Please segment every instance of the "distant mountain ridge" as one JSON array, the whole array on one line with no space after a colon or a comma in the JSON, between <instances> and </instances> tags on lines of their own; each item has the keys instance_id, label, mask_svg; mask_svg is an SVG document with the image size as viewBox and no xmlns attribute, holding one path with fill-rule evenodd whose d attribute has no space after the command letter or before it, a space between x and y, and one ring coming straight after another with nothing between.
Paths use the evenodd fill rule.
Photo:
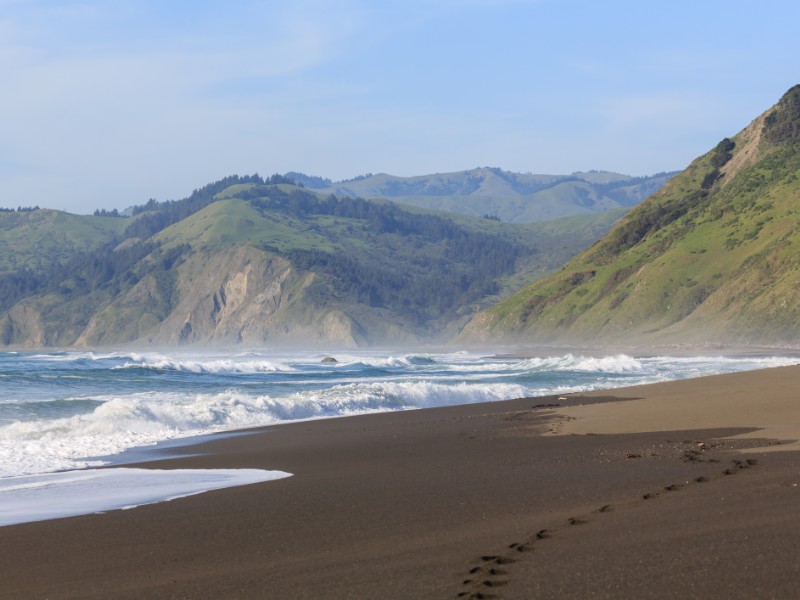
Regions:
<instances>
[{"instance_id":1,"label":"distant mountain ridge","mask_svg":"<svg viewBox=\"0 0 800 600\"><path fill-rule=\"evenodd\" d=\"M609 342L690 343L714 341L740 343L797 344L800 339L800 85L792 87L778 102L733 138L727 138L669 181L661 190L635 208L599 242L573 259L560 271L534 283L473 318L461 334L461 341L481 342L505 340L532 343L559 341L605 343Z\"/></svg>"},{"instance_id":2,"label":"distant mountain ridge","mask_svg":"<svg viewBox=\"0 0 800 600\"><path fill-rule=\"evenodd\" d=\"M46 209L0 212L0 347L86 347L132 345L333 345L339 347L443 339L458 331L474 312L558 266L606 232L621 215L620 210L544 223L519 225L462 215L440 213L390 202L316 193L278 175L265 179L256 175L228 177L200 188L182 200L155 202L131 208L130 218L99 211L93 216L79 216Z\"/></svg>"},{"instance_id":3,"label":"distant mountain ridge","mask_svg":"<svg viewBox=\"0 0 800 600\"><path fill-rule=\"evenodd\" d=\"M567 216L594 214L608 210L634 206L663 186L675 173L661 173L644 177L633 177L605 171L578 172L568 175L520 174L496 168L483 167L464 171L408 177L401 177L385 174L371 174L337 182L296 172L289 172L284 175L311 189L324 193L356 197L389 199L406 204L476 216L491 216L506 222L517 223L539 222Z\"/></svg>"}]
</instances>

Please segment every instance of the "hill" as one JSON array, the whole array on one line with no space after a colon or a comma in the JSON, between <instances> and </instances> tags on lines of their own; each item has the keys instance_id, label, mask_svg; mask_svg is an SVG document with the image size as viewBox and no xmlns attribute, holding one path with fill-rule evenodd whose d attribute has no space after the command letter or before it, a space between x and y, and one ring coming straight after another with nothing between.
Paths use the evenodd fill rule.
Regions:
<instances>
[{"instance_id":1,"label":"hill","mask_svg":"<svg viewBox=\"0 0 800 600\"><path fill-rule=\"evenodd\" d=\"M461 340L484 341L490 340L606 342L610 341L671 342L797 343L800 338L800 122L800 86L792 87L778 102L733 138L725 139L628 214L605 238L570 261L561 271L536 282L474 318L462 333Z\"/></svg>"},{"instance_id":2,"label":"hill","mask_svg":"<svg viewBox=\"0 0 800 600\"><path fill-rule=\"evenodd\" d=\"M565 175L520 174L494 168L477 168L466 171L410 177L399 177L385 174L367 175L348 180L337 182L298 173L287 173L286 176L315 191L343 196L390 199L396 202L438 210L461 213L480 217L488 215L509 223L528 223L545 221L572 215L587 215L624 207L632 207L662 187L674 173L662 173L647 177L632 177L615 173L595 171Z\"/></svg>"},{"instance_id":3,"label":"hill","mask_svg":"<svg viewBox=\"0 0 800 600\"><path fill-rule=\"evenodd\" d=\"M0 274L0 344L18 347L205 344L326 344L350 346L435 339L452 335L477 311L553 269L603 235L624 211L572 218L545 224L511 225L494 220L447 214L388 202L321 194L299 187L286 177L231 176L194 191L189 197L177 201L153 202L131 208L132 217L79 216L40 210L2 215L17 224L0 230L0 261L10 267ZM21 230L39 232L25 246Z\"/></svg>"},{"instance_id":4,"label":"hill","mask_svg":"<svg viewBox=\"0 0 800 600\"><path fill-rule=\"evenodd\" d=\"M11 273L26 269L36 271L64 261L77 252L95 249L122 232L126 224L119 219L108 217L89 218L60 211L43 209L25 209L16 211L6 210L0 211L0 239L3 243L0 247L0 273Z\"/></svg>"}]
</instances>

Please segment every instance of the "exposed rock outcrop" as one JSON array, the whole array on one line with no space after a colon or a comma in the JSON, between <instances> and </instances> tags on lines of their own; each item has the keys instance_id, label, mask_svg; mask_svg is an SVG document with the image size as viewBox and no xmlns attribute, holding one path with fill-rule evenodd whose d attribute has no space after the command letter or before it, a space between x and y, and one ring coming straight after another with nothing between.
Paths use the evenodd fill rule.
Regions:
<instances>
[{"instance_id":1,"label":"exposed rock outcrop","mask_svg":"<svg viewBox=\"0 0 800 600\"><path fill-rule=\"evenodd\" d=\"M212 252L202 251L192 254L176 268L172 281L159 281L153 276L146 277L94 316L74 345L87 346L142 342L159 345L211 344L215 345L280 343L287 344L321 343L346 347L358 346L366 341L362 330L353 319L334 306L319 306L309 291L316 277L313 273L296 274L289 262L278 256L247 245Z\"/></svg>"}]
</instances>

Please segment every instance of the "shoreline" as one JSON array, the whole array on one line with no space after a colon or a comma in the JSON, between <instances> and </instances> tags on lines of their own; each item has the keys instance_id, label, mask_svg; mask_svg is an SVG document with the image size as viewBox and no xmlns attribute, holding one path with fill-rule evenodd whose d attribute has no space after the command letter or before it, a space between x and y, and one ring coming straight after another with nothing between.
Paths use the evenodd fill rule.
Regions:
<instances>
[{"instance_id":1,"label":"shoreline","mask_svg":"<svg viewBox=\"0 0 800 600\"><path fill-rule=\"evenodd\" d=\"M800 583L794 548L800 528L795 519L799 494L794 446L775 442L745 414L764 400L765 381L787 402L761 411L787 424L783 409L790 408L800 367L779 368L579 394L533 398L288 423L218 436L160 451L161 459L128 465L149 468L256 468L292 472L293 478L220 490L135 509L0 527L0 553L8 574L0 583L0 597L117 598L240 598L483 597L512 598L577 596L667 598L682 594L737 598L768 595L789 597ZM732 401L723 411L716 403L687 423L684 408L674 404L661 431L620 431L620 423L678 396L689 407L700 407L711 391ZM742 421L731 425L738 406Z\"/></svg>"},{"instance_id":2,"label":"shoreline","mask_svg":"<svg viewBox=\"0 0 800 600\"><path fill-rule=\"evenodd\" d=\"M692 430L713 423L716 427L752 428L756 431L736 435L737 439L770 439L769 448L759 448L758 451L800 450L800 365L795 365L675 381L662 384L633 386L612 390L623 401L601 405L566 406L559 410L557 434L615 434L648 431ZM580 396L588 398L596 397L600 392L591 392Z\"/></svg>"},{"instance_id":3,"label":"shoreline","mask_svg":"<svg viewBox=\"0 0 800 600\"><path fill-rule=\"evenodd\" d=\"M498 350L490 356L501 358L537 358L568 353L595 357L621 354L625 354L635 358L646 358L658 356L689 357L745 357L758 358L779 356L800 358L800 346L739 345L718 343L701 344L628 345L620 344L612 344L600 346L565 345L545 346L523 346Z\"/></svg>"},{"instance_id":4,"label":"shoreline","mask_svg":"<svg viewBox=\"0 0 800 600\"><path fill-rule=\"evenodd\" d=\"M727 377L731 375L767 372L776 369L790 369L796 366L800 367L800 347L784 348L764 346L731 346L718 353L698 354L699 345L686 346L682 349L686 352L672 352L663 356L702 357L708 356L753 358L798 357L797 365L766 367L745 371L707 375L667 381L598 389L585 392L575 392L480 402L472 404L491 406L506 402L521 400L535 401L540 398L556 397L561 396L572 400L573 405L575 398L591 398L612 396L617 392L627 394L627 390L654 389L658 386L681 382L693 382L711 377ZM161 440L151 445L128 448L118 454L86 457L91 460L109 460L108 464L99 468L151 462L179 457L169 455L174 448L189 448L227 437L257 434L275 427L320 420L356 418L378 414L389 414L396 412L379 410L360 414L314 417L282 421L269 424ZM650 346L593 348L581 347L555 347L541 346L514 353L485 353L487 358L523 360L533 358L560 356L564 353L590 357L608 357L617 353L626 354L635 359L662 356L655 350L668 348L673 351L677 350L677 346L654 347ZM442 406L402 409L417 411L455 408L467 405L440 405ZM569 433L586 433L590 432L570 429ZM722 348L722 345L712 344L711 346ZM184 456L192 456L191 451Z\"/></svg>"}]
</instances>

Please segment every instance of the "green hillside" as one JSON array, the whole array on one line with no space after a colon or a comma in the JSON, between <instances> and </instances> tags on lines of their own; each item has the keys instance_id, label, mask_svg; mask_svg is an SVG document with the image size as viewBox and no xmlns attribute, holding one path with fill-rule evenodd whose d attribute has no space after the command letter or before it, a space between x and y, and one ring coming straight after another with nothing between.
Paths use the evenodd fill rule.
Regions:
<instances>
[{"instance_id":1,"label":"green hillside","mask_svg":"<svg viewBox=\"0 0 800 600\"><path fill-rule=\"evenodd\" d=\"M200 188L183 200L149 203L132 208L133 218L68 215L53 220L46 236L53 244L18 246L18 252L9 251L9 265L21 264L27 251L41 260L35 269L21 269L0 275L0 344L16 346L90 346L132 344L306 344L367 345L382 342L439 339L457 331L475 312L560 265L608 231L622 211L537 224L511 225L496 220L448 214L389 202L321 194L296 186L284 177L233 176ZM22 218L4 234L11 240L29 222L45 222L52 211L31 211Z\"/></svg>"},{"instance_id":2,"label":"green hillside","mask_svg":"<svg viewBox=\"0 0 800 600\"><path fill-rule=\"evenodd\" d=\"M568 175L521 174L485 167L465 171L409 177L400 177L384 174L368 175L338 182L290 172L287 176L318 192L372 199L383 198L410 205L480 217L488 215L510 223L529 223L546 221L567 216L596 214L611 209L634 206L663 186L674 173L662 173L647 177L632 177L615 173L595 171Z\"/></svg>"},{"instance_id":3,"label":"green hillside","mask_svg":"<svg viewBox=\"0 0 800 600\"><path fill-rule=\"evenodd\" d=\"M122 219L110 217L86 217L53 210L39 209L35 210L0 211L0 274L16 272L23 269L40 270L65 261L78 252L93 250L108 242L121 233L127 223Z\"/></svg>"},{"instance_id":4,"label":"green hillside","mask_svg":"<svg viewBox=\"0 0 800 600\"><path fill-rule=\"evenodd\" d=\"M570 261L562 270L527 287L479 315L462 331L463 340L482 341L492 340L605 342L609 341L680 342L796 343L800 337L800 126L800 86L795 86L775 105L732 139L725 139L626 216L603 240Z\"/></svg>"}]
</instances>

